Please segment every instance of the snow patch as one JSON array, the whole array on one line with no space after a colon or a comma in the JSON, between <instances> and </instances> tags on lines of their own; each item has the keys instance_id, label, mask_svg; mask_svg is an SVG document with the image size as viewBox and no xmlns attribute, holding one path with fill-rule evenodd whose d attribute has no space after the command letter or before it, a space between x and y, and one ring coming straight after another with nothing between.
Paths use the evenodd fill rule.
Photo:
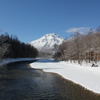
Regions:
<instances>
[{"instance_id":1,"label":"snow patch","mask_svg":"<svg viewBox=\"0 0 100 100\"><path fill-rule=\"evenodd\" d=\"M0 60L0 66L2 66L10 63L17 62L25 61L38 60L35 58L15 58L17 59L13 58L12 59L10 58L8 59L6 59Z\"/></svg>"},{"instance_id":2,"label":"snow patch","mask_svg":"<svg viewBox=\"0 0 100 100\"><path fill-rule=\"evenodd\" d=\"M79 84L83 86L88 89L97 93L100 93L100 67L91 67L91 66L89 63L88 65L84 63L81 67L80 65L74 63L66 62L56 62L52 60L41 60L30 64L32 68L41 69L42 69L47 72L52 72L57 73L61 75L65 78L73 81L74 82Z\"/></svg>"}]
</instances>

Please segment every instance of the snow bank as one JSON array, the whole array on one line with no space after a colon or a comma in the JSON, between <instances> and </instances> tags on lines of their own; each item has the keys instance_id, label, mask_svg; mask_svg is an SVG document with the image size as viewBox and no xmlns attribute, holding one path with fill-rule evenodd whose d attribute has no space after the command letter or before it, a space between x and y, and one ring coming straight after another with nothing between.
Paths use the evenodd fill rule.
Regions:
<instances>
[{"instance_id":1,"label":"snow bank","mask_svg":"<svg viewBox=\"0 0 100 100\"><path fill-rule=\"evenodd\" d=\"M14 62L18 62L25 61L38 60L35 58L18 58L14 59L16 58L9 59L11 58L7 59L0 60L0 66L2 66L6 64L7 64Z\"/></svg>"},{"instance_id":2,"label":"snow bank","mask_svg":"<svg viewBox=\"0 0 100 100\"><path fill-rule=\"evenodd\" d=\"M41 69L42 69L47 72L52 72L57 73L61 75L65 78L73 81L74 82L79 84L83 86L88 89L97 93L100 93L100 67L91 67L91 64L83 64L83 66L78 65L78 64L67 62L55 62L52 60L41 60L30 64L32 68Z\"/></svg>"}]
</instances>

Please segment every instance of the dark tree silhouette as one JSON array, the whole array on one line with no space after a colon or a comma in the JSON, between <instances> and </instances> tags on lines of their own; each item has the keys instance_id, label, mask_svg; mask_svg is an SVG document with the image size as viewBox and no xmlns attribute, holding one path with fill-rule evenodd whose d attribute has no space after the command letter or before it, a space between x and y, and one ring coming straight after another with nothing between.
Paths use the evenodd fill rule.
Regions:
<instances>
[{"instance_id":1,"label":"dark tree silhouette","mask_svg":"<svg viewBox=\"0 0 100 100\"><path fill-rule=\"evenodd\" d=\"M37 49L30 45L31 44L26 44L19 41L17 37L18 36L11 36L13 35L9 36L8 33L7 33L5 34L0 35L0 58L35 58L38 54L38 53Z\"/></svg>"}]
</instances>

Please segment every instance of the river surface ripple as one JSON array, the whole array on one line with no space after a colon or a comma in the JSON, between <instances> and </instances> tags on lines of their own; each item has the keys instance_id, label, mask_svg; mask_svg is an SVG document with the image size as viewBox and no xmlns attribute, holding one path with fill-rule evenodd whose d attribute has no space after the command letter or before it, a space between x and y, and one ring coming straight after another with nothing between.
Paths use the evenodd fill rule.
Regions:
<instances>
[{"instance_id":1,"label":"river surface ripple","mask_svg":"<svg viewBox=\"0 0 100 100\"><path fill-rule=\"evenodd\" d=\"M6 66L5 66L0 75L0 100L100 100L100 96L89 91L84 89L84 88L75 84L70 81L66 80L60 76L56 74L52 73L48 73L44 72L41 70L33 69L30 67L28 61L27 63L23 62L25 63L18 63L10 64ZM94 98L95 97L97 98Z\"/></svg>"}]
</instances>

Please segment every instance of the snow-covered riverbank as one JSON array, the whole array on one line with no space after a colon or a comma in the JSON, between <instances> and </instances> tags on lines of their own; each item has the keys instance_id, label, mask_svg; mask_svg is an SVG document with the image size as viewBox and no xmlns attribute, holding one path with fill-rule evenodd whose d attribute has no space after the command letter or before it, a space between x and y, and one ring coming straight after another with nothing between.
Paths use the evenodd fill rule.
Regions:
<instances>
[{"instance_id":1,"label":"snow-covered riverbank","mask_svg":"<svg viewBox=\"0 0 100 100\"><path fill-rule=\"evenodd\" d=\"M40 60L36 62L30 64L32 68L41 69L42 69L47 72L52 72L57 73L61 75L65 78L73 81L74 82L79 84L83 86L88 89L97 93L100 93L100 67L91 67L91 65L87 64L85 64L81 66L77 64L68 62L56 62L52 60Z\"/></svg>"},{"instance_id":2,"label":"snow-covered riverbank","mask_svg":"<svg viewBox=\"0 0 100 100\"><path fill-rule=\"evenodd\" d=\"M0 60L0 66L2 66L10 63L17 62L26 61L39 60L35 58L15 58L17 59L13 58L8 58L10 59L6 59Z\"/></svg>"}]
</instances>

